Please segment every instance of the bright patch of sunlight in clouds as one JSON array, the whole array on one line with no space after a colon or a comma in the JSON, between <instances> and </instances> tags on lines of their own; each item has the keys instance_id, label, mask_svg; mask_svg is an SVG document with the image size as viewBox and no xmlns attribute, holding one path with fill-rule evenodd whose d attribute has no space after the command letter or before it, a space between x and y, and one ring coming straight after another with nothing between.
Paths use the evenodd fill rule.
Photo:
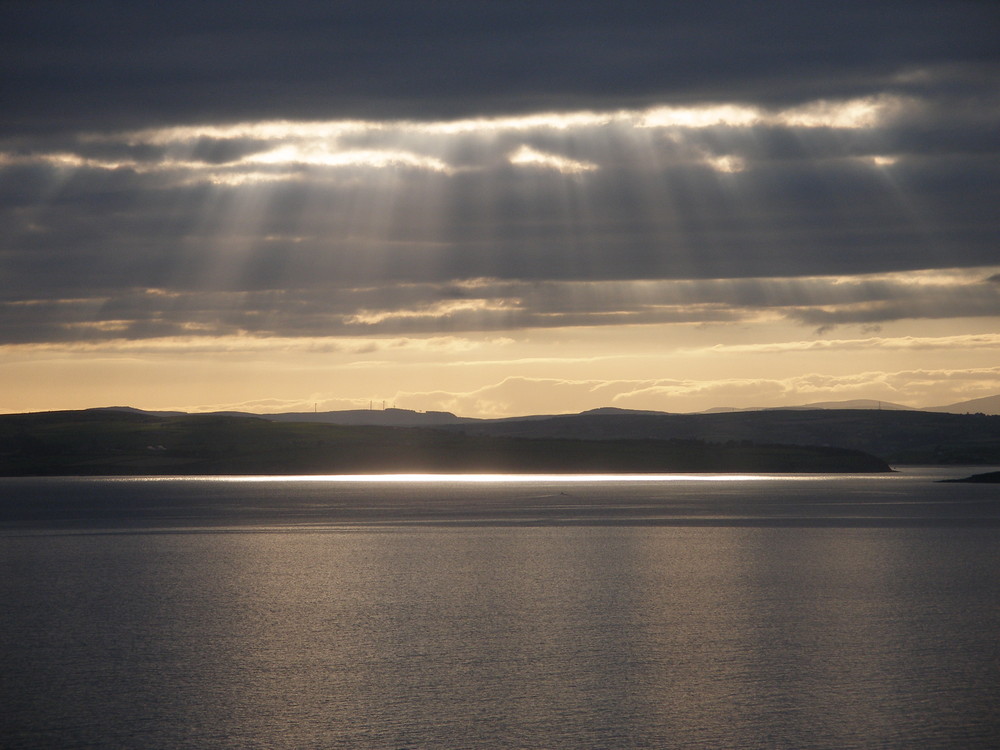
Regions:
<instances>
[{"instance_id":1,"label":"bright patch of sunlight in clouds","mask_svg":"<svg viewBox=\"0 0 1000 750\"><path fill-rule=\"evenodd\" d=\"M760 107L737 104L725 104L696 107L682 107L664 106L645 111L637 120L637 126L651 128L704 128L721 126L739 128L762 125L795 128L823 128L856 129L875 127L911 102L900 97L883 95L879 96L839 101L822 100L783 110L770 110Z\"/></svg>"},{"instance_id":2,"label":"bright patch of sunlight in clouds","mask_svg":"<svg viewBox=\"0 0 1000 750\"><path fill-rule=\"evenodd\" d=\"M577 174L595 170L599 167L591 162L579 161L553 154L542 152L523 144L519 149L511 153L508 157L510 163L519 166L526 166L552 169L564 174Z\"/></svg>"},{"instance_id":3,"label":"bright patch of sunlight in clouds","mask_svg":"<svg viewBox=\"0 0 1000 750\"><path fill-rule=\"evenodd\" d=\"M351 324L372 325L392 320L407 319L436 319L445 318L460 313L476 313L506 311L520 307L519 300L495 299L475 299L471 300L448 300L414 309L384 310L363 310L353 315L346 317L345 322Z\"/></svg>"},{"instance_id":4,"label":"bright patch of sunlight in clouds","mask_svg":"<svg viewBox=\"0 0 1000 750\"><path fill-rule=\"evenodd\" d=\"M310 144L306 146L290 145L246 157L243 163L278 164L296 164L335 167L369 167L373 168L404 167L449 173L453 171L449 166L439 159L406 151L380 150L353 150L335 151L324 145Z\"/></svg>"},{"instance_id":5,"label":"bright patch of sunlight in clouds","mask_svg":"<svg viewBox=\"0 0 1000 750\"><path fill-rule=\"evenodd\" d=\"M746 163L744 159L740 157L731 155L715 156L705 155L705 162L713 169L719 172L732 174L744 171L746 167Z\"/></svg>"},{"instance_id":6,"label":"bright patch of sunlight in clouds","mask_svg":"<svg viewBox=\"0 0 1000 750\"><path fill-rule=\"evenodd\" d=\"M907 100L888 95L882 95L845 101L831 101L823 100L788 109L773 115L773 121L789 127L815 128L824 127L846 129L857 129L874 127L887 118L897 113L907 104Z\"/></svg>"},{"instance_id":7,"label":"bright patch of sunlight in clouds","mask_svg":"<svg viewBox=\"0 0 1000 750\"><path fill-rule=\"evenodd\" d=\"M681 146L687 136L709 128L865 129L878 127L903 110L916 106L912 100L886 95L838 101L817 101L786 109L770 109L738 103L720 103L697 106L658 106L642 110L584 111L426 122L407 120L277 121L178 126L118 133L88 133L77 136L78 154L71 150L0 153L0 165L43 163L58 169L126 169L141 173L182 173L181 184L203 181L227 187L298 178L293 170L308 167L321 168L416 169L445 174L488 167L494 158L489 152L491 145L504 135L544 135L547 131L568 139L606 129L615 138L637 137L643 131L668 130L672 141ZM505 156L514 165L543 168L571 176L598 170L597 160L567 157L524 142ZM694 156L718 172L741 172L747 165L741 154L707 152L704 145L692 145ZM218 162L201 161L195 156L199 144L228 142L244 152ZM93 151L93 146L163 149L157 158L107 157ZM486 162L456 164L452 160L454 150L472 139L478 141ZM872 164L888 166L892 157L873 156ZM576 142L582 148L589 147L586 139Z\"/></svg>"},{"instance_id":8,"label":"bright patch of sunlight in clouds","mask_svg":"<svg viewBox=\"0 0 1000 750\"><path fill-rule=\"evenodd\" d=\"M230 187L253 186L277 182L289 182L295 180L294 176L279 172L247 171L208 171L197 173L191 177L182 181L180 185L192 185L207 182L220 187Z\"/></svg>"},{"instance_id":9,"label":"bright patch of sunlight in clouds","mask_svg":"<svg viewBox=\"0 0 1000 750\"><path fill-rule=\"evenodd\" d=\"M696 107L684 107L664 106L651 109L639 114L635 123L638 128L690 128L695 129L721 126L734 127L748 127L763 123L763 111L757 107L734 104L730 105L712 105Z\"/></svg>"},{"instance_id":10,"label":"bright patch of sunlight in clouds","mask_svg":"<svg viewBox=\"0 0 1000 750\"><path fill-rule=\"evenodd\" d=\"M712 103L694 106L663 105L639 110L588 111L540 113L517 116L485 117L447 121L375 120L296 121L286 120L239 123L228 125L197 125L137 130L124 135L130 144L170 145L179 142L203 139L241 139L265 141L316 140L334 141L347 136L363 133L454 135L548 130L563 131L598 128L612 125L641 128L672 128L749 127L760 125L811 128L825 127L851 129L876 127L889 117L914 104L911 99L885 94L877 96L843 100L821 100L790 108L774 110L740 103ZM114 139L111 135L91 134L84 139L97 141Z\"/></svg>"}]
</instances>

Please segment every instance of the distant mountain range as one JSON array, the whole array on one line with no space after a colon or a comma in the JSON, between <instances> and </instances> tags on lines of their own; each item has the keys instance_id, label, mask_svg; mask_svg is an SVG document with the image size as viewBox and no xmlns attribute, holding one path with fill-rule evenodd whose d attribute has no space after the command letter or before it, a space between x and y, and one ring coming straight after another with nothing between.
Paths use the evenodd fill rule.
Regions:
<instances>
[{"instance_id":1,"label":"distant mountain range","mask_svg":"<svg viewBox=\"0 0 1000 750\"><path fill-rule=\"evenodd\" d=\"M578 416L622 415L694 416L667 412L602 407L585 411L576 415L568 414L533 415L499 418L460 417L447 411L419 411L397 408L348 410L312 412L259 413L236 411L211 412L223 416L256 417L274 421L405 427L410 426L436 427L450 425L519 422ZM928 407L920 409L890 402L866 399L818 402L782 407L751 408L717 407L695 414L715 414L741 412L837 410L906 411L916 412L1000 415L1000 394L942 406ZM147 411L125 406L104 407L105 409L150 414L157 416L183 416L187 412L175 411Z\"/></svg>"},{"instance_id":2,"label":"distant mountain range","mask_svg":"<svg viewBox=\"0 0 1000 750\"><path fill-rule=\"evenodd\" d=\"M447 412L421 412L399 409L261 414L230 412L216 416L254 418L283 423L319 423L345 426L418 427L482 437L572 440L696 440L715 444L742 443L832 447L864 451L891 463L1000 465L1000 395L929 409L919 410L879 401L826 402L790 408L751 410L720 409L698 414L682 414L603 407L576 414L527 416L497 419L464 418ZM110 407L106 410L145 413L128 407ZM153 416L184 416L175 412L154 412Z\"/></svg>"},{"instance_id":3,"label":"distant mountain range","mask_svg":"<svg viewBox=\"0 0 1000 750\"><path fill-rule=\"evenodd\" d=\"M956 413L968 413L972 414L979 413L994 415L1000 414L1000 395L994 395L955 403L953 404L925 409L926 411Z\"/></svg>"},{"instance_id":4,"label":"distant mountain range","mask_svg":"<svg viewBox=\"0 0 1000 750\"><path fill-rule=\"evenodd\" d=\"M842 410L846 409L855 410L892 410L919 411L920 409L890 402L865 399L857 399L853 400L818 402L800 405L780 407L754 408L735 408L719 407L708 410L704 413L717 413L737 411L791 410Z\"/></svg>"},{"instance_id":5,"label":"distant mountain range","mask_svg":"<svg viewBox=\"0 0 1000 750\"><path fill-rule=\"evenodd\" d=\"M794 406L759 408L738 408L716 407L704 413L714 413L738 411L793 410L871 410L916 411L963 414L981 413L1000 416L1000 395L996 395L942 406L916 408L890 402L867 399L817 402Z\"/></svg>"}]
</instances>

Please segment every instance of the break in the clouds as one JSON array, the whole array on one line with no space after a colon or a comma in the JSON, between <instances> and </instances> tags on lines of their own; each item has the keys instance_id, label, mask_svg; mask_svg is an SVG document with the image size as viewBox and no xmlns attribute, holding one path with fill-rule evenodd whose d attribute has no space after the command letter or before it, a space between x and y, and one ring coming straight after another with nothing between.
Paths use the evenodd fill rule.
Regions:
<instances>
[{"instance_id":1,"label":"break in the clouds","mask_svg":"<svg viewBox=\"0 0 1000 750\"><path fill-rule=\"evenodd\" d=\"M933 105L884 92L866 99L805 102L785 109L727 103L441 121L265 122L88 133L10 145L0 155L6 221L3 341L184 335L329 335L498 329L549 326L745 320L766 311L816 327L901 319L996 315L999 285L989 280L997 260L994 177L968 153L918 154L892 146L899 132ZM969 191L970 169L986 182Z\"/></svg>"},{"instance_id":2,"label":"break in the clouds","mask_svg":"<svg viewBox=\"0 0 1000 750\"><path fill-rule=\"evenodd\" d=\"M1000 59L995 42L1000 13L988 2L699 3L339 3L67 3L10 1L0 6L4 114L0 122L0 343L13 352L44 346L223 351L335 340L337 352L353 351L344 341L439 340L454 336L514 336L542 330L647 326L652 345L678 326L741 327L771 346L777 329L821 338L839 329L954 321L953 338L968 321L1000 318Z\"/></svg>"}]
</instances>

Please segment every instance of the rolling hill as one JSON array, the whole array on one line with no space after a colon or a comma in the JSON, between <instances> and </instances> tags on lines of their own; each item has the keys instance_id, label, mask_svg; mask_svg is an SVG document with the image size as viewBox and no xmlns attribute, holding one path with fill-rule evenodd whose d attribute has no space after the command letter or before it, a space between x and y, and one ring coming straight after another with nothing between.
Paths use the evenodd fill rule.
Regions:
<instances>
[{"instance_id":1,"label":"rolling hill","mask_svg":"<svg viewBox=\"0 0 1000 750\"><path fill-rule=\"evenodd\" d=\"M882 410L766 410L762 411L703 414L649 414L606 411L528 421L481 422L447 427L477 435L612 440L625 438L699 440L715 443L736 441L777 442L785 444L831 446L859 450L875 455L892 464L945 464L1000 465L1000 416Z\"/></svg>"},{"instance_id":2,"label":"rolling hill","mask_svg":"<svg viewBox=\"0 0 1000 750\"><path fill-rule=\"evenodd\" d=\"M583 440L566 437L475 435L440 429L332 425L274 421L251 417L212 415L159 416L132 411L89 410L0 416L0 475L123 475L451 473L844 472L888 472L887 464L863 452L830 447L764 444L746 441L717 444L697 439L661 439L645 437Z\"/></svg>"}]
</instances>

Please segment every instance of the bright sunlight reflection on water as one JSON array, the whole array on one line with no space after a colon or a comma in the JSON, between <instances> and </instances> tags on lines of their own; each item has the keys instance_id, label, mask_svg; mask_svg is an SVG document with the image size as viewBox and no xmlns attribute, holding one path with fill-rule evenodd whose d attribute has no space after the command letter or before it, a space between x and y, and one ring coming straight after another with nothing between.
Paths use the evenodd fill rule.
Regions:
<instances>
[{"instance_id":1,"label":"bright sunlight reflection on water","mask_svg":"<svg viewBox=\"0 0 1000 750\"><path fill-rule=\"evenodd\" d=\"M193 480L219 482L343 482L384 483L524 483L655 482L692 481L721 482L787 481L816 481L843 478L856 478L860 475L845 474L587 474L427 474L291 475L261 475L255 476L239 475L129 477L112 478L102 477L100 481L141 482L157 481L172 482ZM866 475L864 479L888 478L892 475Z\"/></svg>"}]
</instances>

